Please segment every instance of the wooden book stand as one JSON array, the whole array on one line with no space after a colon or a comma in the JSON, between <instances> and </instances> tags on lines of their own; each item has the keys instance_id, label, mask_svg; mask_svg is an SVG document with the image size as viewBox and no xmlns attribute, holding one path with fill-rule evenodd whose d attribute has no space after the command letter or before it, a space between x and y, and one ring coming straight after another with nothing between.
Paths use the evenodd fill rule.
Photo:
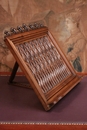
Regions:
<instances>
[{"instance_id":1,"label":"wooden book stand","mask_svg":"<svg viewBox=\"0 0 87 130\"><path fill-rule=\"evenodd\" d=\"M81 81L81 77L77 75L75 71L60 48L58 44L54 39L52 35L49 31L47 27L46 27L41 24L37 23L38 24L28 25L30 26L23 24L23 26L21 27L17 27L17 29L11 28L11 32L5 31L5 35L6 33L4 40L14 57L15 57L16 61L14 68L9 81L11 84L12 83L19 65L28 80L31 86L35 92L42 104L46 111L50 109L73 88Z\"/></svg>"}]
</instances>

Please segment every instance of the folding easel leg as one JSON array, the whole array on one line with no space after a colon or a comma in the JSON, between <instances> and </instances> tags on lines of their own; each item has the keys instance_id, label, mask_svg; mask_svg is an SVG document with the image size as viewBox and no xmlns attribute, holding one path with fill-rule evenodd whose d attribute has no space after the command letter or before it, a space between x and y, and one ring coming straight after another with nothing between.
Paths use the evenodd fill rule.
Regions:
<instances>
[{"instance_id":1,"label":"folding easel leg","mask_svg":"<svg viewBox=\"0 0 87 130\"><path fill-rule=\"evenodd\" d=\"M20 83L16 82L13 82L14 79L19 66L17 62L16 61L12 71L11 75L9 79L9 83L14 85L17 86L21 87L32 88L29 83L25 84L27 83L22 83L18 82Z\"/></svg>"},{"instance_id":2,"label":"folding easel leg","mask_svg":"<svg viewBox=\"0 0 87 130\"><path fill-rule=\"evenodd\" d=\"M17 62L16 61L12 71L11 75L9 79L9 83L12 83L14 79L19 66Z\"/></svg>"}]
</instances>

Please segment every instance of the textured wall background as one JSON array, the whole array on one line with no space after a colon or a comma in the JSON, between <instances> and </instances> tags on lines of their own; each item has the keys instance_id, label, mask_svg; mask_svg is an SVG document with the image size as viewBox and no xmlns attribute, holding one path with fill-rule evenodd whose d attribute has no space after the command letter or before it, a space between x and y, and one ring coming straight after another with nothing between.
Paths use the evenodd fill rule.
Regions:
<instances>
[{"instance_id":1,"label":"textured wall background","mask_svg":"<svg viewBox=\"0 0 87 130\"><path fill-rule=\"evenodd\" d=\"M22 23L26 23L27 24L31 22L40 20L44 22L44 23L50 30L57 41L60 45L62 49L67 56L72 65L75 69L77 71L82 72L87 72L87 52L86 54L87 50L87 19L86 14L87 16L87 0L0 0L0 72L8 72L12 70L13 66L15 61L9 50L5 44L3 40L4 34L3 32L11 27L15 27L19 25L22 25Z\"/></svg>"}]
</instances>

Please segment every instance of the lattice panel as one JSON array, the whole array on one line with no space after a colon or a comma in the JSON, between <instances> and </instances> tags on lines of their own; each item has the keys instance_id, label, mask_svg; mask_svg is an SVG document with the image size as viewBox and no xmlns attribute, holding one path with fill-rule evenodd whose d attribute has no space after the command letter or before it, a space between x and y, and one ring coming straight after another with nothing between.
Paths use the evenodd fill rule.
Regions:
<instances>
[{"instance_id":1,"label":"lattice panel","mask_svg":"<svg viewBox=\"0 0 87 130\"><path fill-rule=\"evenodd\" d=\"M63 59L60 55L55 47L51 41L48 36L46 36L33 40L32 41L17 45L17 48L19 51L24 60L32 72L35 77L35 78L37 81L43 92L43 93L47 93L49 91L54 87L61 83L64 80L70 76L71 76L71 72L70 71L66 65Z\"/></svg>"}]
</instances>

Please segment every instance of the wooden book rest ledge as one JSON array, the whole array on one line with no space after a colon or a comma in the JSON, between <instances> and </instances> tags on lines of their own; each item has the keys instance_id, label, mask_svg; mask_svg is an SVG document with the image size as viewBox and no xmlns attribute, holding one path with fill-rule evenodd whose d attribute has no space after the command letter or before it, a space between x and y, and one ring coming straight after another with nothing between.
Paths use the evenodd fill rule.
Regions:
<instances>
[{"instance_id":1,"label":"wooden book rest ledge","mask_svg":"<svg viewBox=\"0 0 87 130\"><path fill-rule=\"evenodd\" d=\"M12 83L19 65L21 69L25 75L31 86L35 92L41 102L43 106L46 111L50 109L62 98L73 88L82 80L81 76L78 76L73 68L60 48L49 31L48 28L39 23L35 24L29 26L24 24L23 25L22 27L17 27L17 29L13 28L8 32L9 31L5 31L5 36L4 40L6 44L10 50L16 60L16 62L11 75L9 82Z\"/></svg>"}]
</instances>

